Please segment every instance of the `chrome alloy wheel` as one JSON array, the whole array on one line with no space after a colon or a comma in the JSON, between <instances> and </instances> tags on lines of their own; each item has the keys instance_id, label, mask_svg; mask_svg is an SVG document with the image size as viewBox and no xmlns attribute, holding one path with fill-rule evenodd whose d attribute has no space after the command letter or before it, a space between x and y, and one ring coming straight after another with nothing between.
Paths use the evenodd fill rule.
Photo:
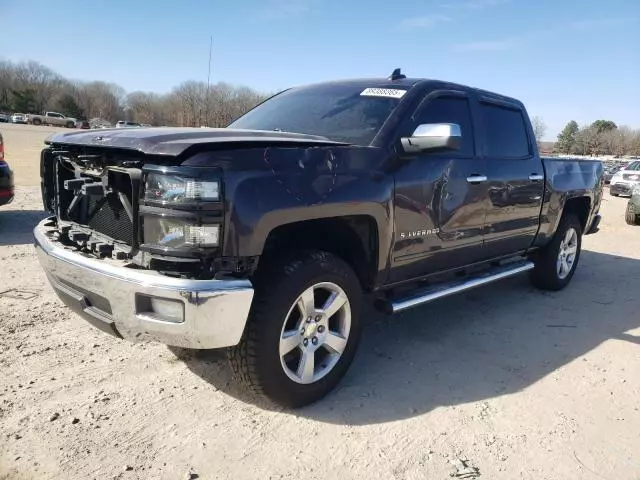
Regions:
<instances>
[{"instance_id":1,"label":"chrome alloy wheel","mask_svg":"<svg viewBox=\"0 0 640 480\"><path fill-rule=\"evenodd\" d=\"M578 236L577 231L573 228L569 228L566 233L564 239L561 241L557 261L557 274L560 279L565 279L570 273L576 260L578 244Z\"/></svg>"},{"instance_id":2,"label":"chrome alloy wheel","mask_svg":"<svg viewBox=\"0 0 640 480\"><path fill-rule=\"evenodd\" d=\"M351 327L351 309L347 295L342 288L332 282L322 282L307 288L298 298L290 308L280 333L279 352L282 368L289 378L298 384L311 384L326 376L335 366L341 357L346 347Z\"/></svg>"}]
</instances>

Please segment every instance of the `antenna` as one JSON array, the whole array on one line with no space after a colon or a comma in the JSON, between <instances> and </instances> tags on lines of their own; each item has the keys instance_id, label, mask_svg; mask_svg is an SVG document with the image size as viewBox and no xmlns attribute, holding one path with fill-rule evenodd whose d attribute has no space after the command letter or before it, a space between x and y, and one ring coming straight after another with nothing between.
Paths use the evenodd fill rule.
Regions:
<instances>
[{"instance_id":1,"label":"antenna","mask_svg":"<svg viewBox=\"0 0 640 480\"><path fill-rule=\"evenodd\" d=\"M207 93L208 93L210 82L211 70L212 56L213 36L210 36L210 40L209 57L208 66L207 87Z\"/></svg>"},{"instance_id":2,"label":"antenna","mask_svg":"<svg viewBox=\"0 0 640 480\"><path fill-rule=\"evenodd\" d=\"M205 101L206 109L205 116L207 125L209 122L209 103L210 81L211 74L212 54L213 41L213 37L211 34L210 39L209 55L208 64L208 70L207 81L206 96Z\"/></svg>"},{"instance_id":3,"label":"antenna","mask_svg":"<svg viewBox=\"0 0 640 480\"><path fill-rule=\"evenodd\" d=\"M390 80L396 80L405 79L406 77L407 76L401 73L401 68L396 68L388 78Z\"/></svg>"}]
</instances>

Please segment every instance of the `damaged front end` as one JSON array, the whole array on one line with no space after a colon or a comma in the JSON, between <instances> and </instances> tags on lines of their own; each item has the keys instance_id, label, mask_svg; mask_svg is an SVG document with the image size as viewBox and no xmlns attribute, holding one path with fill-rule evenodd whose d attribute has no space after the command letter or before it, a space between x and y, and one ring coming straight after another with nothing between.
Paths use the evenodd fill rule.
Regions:
<instances>
[{"instance_id":1,"label":"damaged front end","mask_svg":"<svg viewBox=\"0 0 640 480\"><path fill-rule=\"evenodd\" d=\"M159 159L131 151L112 149L92 149L82 146L54 145L41 153L42 194L45 207L54 215L39 223L34 230L35 243L40 262L55 292L69 308L100 330L132 341L149 340L187 348L218 348L236 345L241 338L253 296L253 287L247 278L214 278L214 259L220 259L220 234L224 211L220 191L219 170L212 168L182 168L172 163L173 159Z\"/></svg>"},{"instance_id":2,"label":"damaged front end","mask_svg":"<svg viewBox=\"0 0 640 480\"><path fill-rule=\"evenodd\" d=\"M135 151L56 144L42 151L41 160L42 195L45 208L54 214L60 242L102 259L107 258L129 261L132 265L186 278L213 278L220 255L224 210L221 194L221 174L219 169L179 167L173 157L159 159Z\"/></svg>"},{"instance_id":3,"label":"damaged front end","mask_svg":"<svg viewBox=\"0 0 640 480\"><path fill-rule=\"evenodd\" d=\"M89 251L102 258L109 257L121 259L133 257L138 249L138 201L142 171L140 167L143 162L132 153L122 156L109 152L94 151L70 147L64 148L54 146L41 152L41 184L44 207L55 215L61 241L65 241L85 251Z\"/></svg>"}]
</instances>

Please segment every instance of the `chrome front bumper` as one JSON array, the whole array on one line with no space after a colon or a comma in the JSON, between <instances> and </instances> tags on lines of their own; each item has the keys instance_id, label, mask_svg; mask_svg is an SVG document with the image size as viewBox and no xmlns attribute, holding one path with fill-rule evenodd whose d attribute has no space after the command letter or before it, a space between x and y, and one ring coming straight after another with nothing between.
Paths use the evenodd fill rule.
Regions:
<instances>
[{"instance_id":1,"label":"chrome front bumper","mask_svg":"<svg viewBox=\"0 0 640 480\"><path fill-rule=\"evenodd\" d=\"M110 334L133 341L151 340L175 346L199 349L219 348L238 344L243 333L253 296L253 289L249 280L194 280L171 278L151 271L127 268L125 262L98 259L87 256L56 241L57 234L53 219L46 219L39 223L34 230L35 244L39 259L53 288L64 303L91 324ZM149 299L172 301L174 306L183 305L183 322L177 323L152 311Z\"/></svg>"}]
</instances>

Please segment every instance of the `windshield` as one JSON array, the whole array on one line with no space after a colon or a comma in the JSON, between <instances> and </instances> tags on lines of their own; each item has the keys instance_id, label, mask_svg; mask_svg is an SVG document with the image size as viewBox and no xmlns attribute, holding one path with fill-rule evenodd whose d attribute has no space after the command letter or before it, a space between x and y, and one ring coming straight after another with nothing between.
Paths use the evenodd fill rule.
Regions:
<instances>
[{"instance_id":1,"label":"windshield","mask_svg":"<svg viewBox=\"0 0 640 480\"><path fill-rule=\"evenodd\" d=\"M273 97L230 124L228 128L283 131L323 136L332 140L361 145L369 145L388 117L398 104L406 89L397 89L368 88L360 84L326 84L288 90Z\"/></svg>"},{"instance_id":2,"label":"windshield","mask_svg":"<svg viewBox=\"0 0 640 480\"><path fill-rule=\"evenodd\" d=\"M625 170L630 171L639 171L640 169L640 162L632 162L627 166Z\"/></svg>"}]
</instances>

